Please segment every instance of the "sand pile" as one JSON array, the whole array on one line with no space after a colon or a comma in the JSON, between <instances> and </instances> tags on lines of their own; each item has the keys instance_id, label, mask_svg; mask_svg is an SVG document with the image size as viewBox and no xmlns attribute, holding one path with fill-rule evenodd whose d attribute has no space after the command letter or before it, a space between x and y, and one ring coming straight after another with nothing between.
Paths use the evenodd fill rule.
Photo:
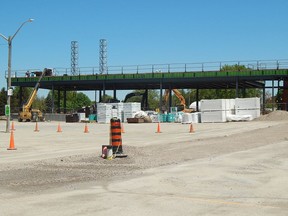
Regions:
<instances>
[{"instance_id":1,"label":"sand pile","mask_svg":"<svg viewBox=\"0 0 288 216\"><path fill-rule=\"evenodd\" d=\"M254 120L258 121L288 121L288 112L286 111L282 111L278 110L280 111L274 111L268 114L260 116L260 117Z\"/></svg>"}]
</instances>

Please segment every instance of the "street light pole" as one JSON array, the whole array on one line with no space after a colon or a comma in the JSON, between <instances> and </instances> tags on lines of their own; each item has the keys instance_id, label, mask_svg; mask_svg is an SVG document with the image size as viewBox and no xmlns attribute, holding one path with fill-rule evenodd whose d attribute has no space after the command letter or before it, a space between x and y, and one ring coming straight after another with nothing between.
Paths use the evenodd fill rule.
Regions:
<instances>
[{"instance_id":1,"label":"street light pole","mask_svg":"<svg viewBox=\"0 0 288 216\"><path fill-rule=\"evenodd\" d=\"M7 133L10 132L10 125L11 111L10 113L11 98L12 94L10 93L11 85L11 67L12 49L12 41L17 34L24 25L25 24L28 22L32 22L34 20L32 19L28 19L20 25L20 26L14 34L13 36L6 37L0 33L0 36L8 42L8 72L7 89L7 104L9 108L9 114L7 115L6 130Z\"/></svg>"}]
</instances>

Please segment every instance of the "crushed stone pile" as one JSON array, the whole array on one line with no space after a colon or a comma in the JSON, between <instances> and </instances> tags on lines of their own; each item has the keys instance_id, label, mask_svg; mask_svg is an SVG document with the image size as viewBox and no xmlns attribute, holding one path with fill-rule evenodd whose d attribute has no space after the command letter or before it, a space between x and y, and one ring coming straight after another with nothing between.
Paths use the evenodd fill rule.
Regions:
<instances>
[{"instance_id":1,"label":"crushed stone pile","mask_svg":"<svg viewBox=\"0 0 288 216\"><path fill-rule=\"evenodd\" d=\"M268 114L260 116L260 117L254 120L258 121L288 121L288 113L287 111L283 111L277 110L279 111L274 111Z\"/></svg>"}]
</instances>

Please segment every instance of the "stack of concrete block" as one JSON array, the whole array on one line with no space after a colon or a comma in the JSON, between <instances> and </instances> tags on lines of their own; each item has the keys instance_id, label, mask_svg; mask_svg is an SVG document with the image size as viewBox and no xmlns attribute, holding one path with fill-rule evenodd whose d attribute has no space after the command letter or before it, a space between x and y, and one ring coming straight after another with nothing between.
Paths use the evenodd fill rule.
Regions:
<instances>
[{"instance_id":1,"label":"stack of concrete block","mask_svg":"<svg viewBox=\"0 0 288 216\"><path fill-rule=\"evenodd\" d=\"M201 121L201 113L199 112L195 112L193 113L192 114L192 123L200 123Z\"/></svg>"},{"instance_id":2,"label":"stack of concrete block","mask_svg":"<svg viewBox=\"0 0 288 216\"><path fill-rule=\"evenodd\" d=\"M260 98L255 97L253 98L236 98L235 101L235 114L238 115L251 115L253 120L254 119L260 117Z\"/></svg>"},{"instance_id":3,"label":"stack of concrete block","mask_svg":"<svg viewBox=\"0 0 288 216\"><path fill-rule=\"evenodd\" d=\"M120 119L121 123L123 119L123 114L124 104L122 103L111 103L112 107L112 117L116 117L116 118Z\"/></svg>"},{"instance_id":4,"label":"stack of concrete block","mask_svg":"<svg viewBox=\"0 0 288 216\"><path fill-rule=\"evenodd\" d=\"M184 124L191 124L192 122L192 113L183 113L182 116L181 123Z\"/></svg>"},{"instance_id":5,"label":"stack of concrete block","mask_svg":"<svg viewBox=\"0 0 288 216\"><path fill-rule=\"evenodd\" d=\"M235 99L215 99L211 100L201 100L201 121L202 123L209 122L226 122L227 120L227 115L235 114L234 113L235 103Z\"/></svg>"},{"instance_id":6,"label":"stack of concrete block","mask_svg":"<svg viewBox=\"0 0 288 216\"><path fill-rule=\"evenodd\" d=\"M246 117L242 119L249 119L251 120L256 118L260 116L260 98L254 98L247 98L225 99L203 100L201 100L201 122L226 122L228 118L229 119L241 119L241 117Z\"/></svg>"},{"instance_id":7,"label":"stack of concrete block","mask_svg":"<svg viewBox=\"0 0 288 216\"><path fill-rule=\"evenodd\" d=\"M124 116L123 114L124 122L127 122L127 118L134 118L135 114L140 111L141 111L141 103L131 102L133 103L124 103L123 106Z\"/></svg>"},{"instance_id":8,"label":"stack of concrete block","mask_svg":"<svg viewBox=\"0 0 288 216\"><path fill-rule=\"evenodd\" d=\"M97 105L97 122L100 123L110 123L110 121L112 117L112 106L111 104L99 103Z\"/></svg>"}]
</instances>

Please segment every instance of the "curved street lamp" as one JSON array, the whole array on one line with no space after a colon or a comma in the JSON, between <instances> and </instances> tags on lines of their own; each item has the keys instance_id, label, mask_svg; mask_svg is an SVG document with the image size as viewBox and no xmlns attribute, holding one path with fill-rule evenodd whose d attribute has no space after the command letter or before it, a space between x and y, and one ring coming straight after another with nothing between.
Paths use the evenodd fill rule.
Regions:
<instances>
[{"instance_id":1,"label":"curved street lamp","mask_svg":"<svg viewBox=\"0 0 288 216\"><path fill-rule=\"evenodd\" d=\"M8 115L7 116L6 131L7 133L10 132L10 119L11 115L10 110L10 104L12 93L10 92L11 86L11 64L12 46L12 41L17 34L24 25L29 22L31 22L35 19L28 19L20 25L20 26L12 36L5 37L4 35L0 33L0 36L8 42L8 72L7 89L7 103L9 111Z\"/></svg>"}]
</instances>

